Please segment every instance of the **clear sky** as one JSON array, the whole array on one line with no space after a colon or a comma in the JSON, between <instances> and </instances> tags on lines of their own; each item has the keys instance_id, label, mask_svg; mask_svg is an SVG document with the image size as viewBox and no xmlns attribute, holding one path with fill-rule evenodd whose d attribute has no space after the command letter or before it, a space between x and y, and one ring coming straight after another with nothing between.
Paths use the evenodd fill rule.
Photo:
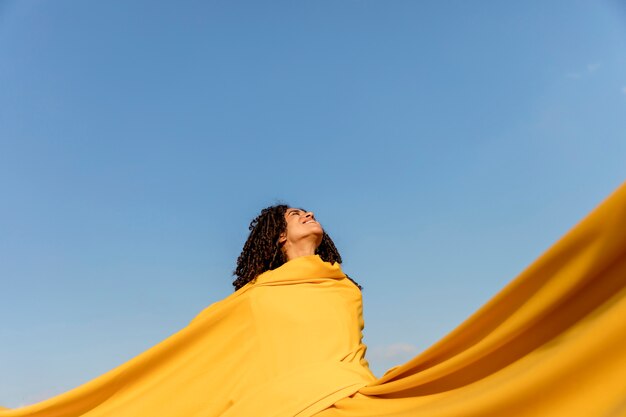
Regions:
<instances>
[{"instance_id":1,"label":"clear sky","mask_svg":"<svg viewBox=\"0 0 626 417\"><path fill-rule=\"evenodd\" d=\"M626 179L626 8L623 2L595 0L529 1L193 1L77 1L0 0L0 405L13 406L35 402L67 390L108 371L181 329L205 306L231 293L232 269L247 234L247 223L264 207L281 200L314 211L343 254L345 271L364 286L365 334L369 359L376 374L412 357L445 335L497 292Z\"/></svg>"}]
</instances>

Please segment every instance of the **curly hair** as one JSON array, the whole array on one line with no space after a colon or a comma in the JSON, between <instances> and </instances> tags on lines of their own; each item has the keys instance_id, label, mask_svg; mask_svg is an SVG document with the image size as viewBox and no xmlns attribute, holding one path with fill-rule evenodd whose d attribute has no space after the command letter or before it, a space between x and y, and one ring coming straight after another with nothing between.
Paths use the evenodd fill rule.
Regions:
<instances>
[{"instance_id":1,"label":"curly hair","mask_svg":"<svg viewBox=\"0 0 626 417\"><path fill-rule=\"evenodd\" d=\"M286 256L282 249L282 245L279 241L280 235L286 231L287 225L285 218L286 210L291 206L280 204L264 208L256 218L251 221L249 227L250 233L237 260L237 265L233 274L237 277L233 282L233 286L238 290L264 272L277 268L287 262ZM315 253L320 256L322 260L332 263L337 262L341 264L342 260L340 255L329 235L324 230L321 242ZM349 277L348 277L359 289L363 288Z\"/></svg>"}]
</instances>

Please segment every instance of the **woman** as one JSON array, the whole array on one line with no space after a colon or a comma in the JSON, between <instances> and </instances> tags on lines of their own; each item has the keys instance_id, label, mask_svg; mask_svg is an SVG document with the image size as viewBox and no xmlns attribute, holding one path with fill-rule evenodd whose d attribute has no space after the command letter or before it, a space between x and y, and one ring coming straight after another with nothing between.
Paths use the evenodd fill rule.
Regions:
<instances>
[{"instance_id":1,"label":"woman","mask_svg":"<svg viewBox=\"0 0 626 417\"><path fill-rule=\"evenodd\" d=\"M626 416L626 319L626 185L619 190L455 331L416 358L376 379L369 371L361 338L362 325L360 288L340 270L341 259L334 245L310 211L280 205L264 209L250 225L250 235L237 262L234 294L208 307L184 329L129 362L69 392L35 405L15 410L0 411L0 416L117 416L255 416L298 417L365 416L447 417L470 416Z\"/></svg>"},{"instance_id":2,"label":"woman","mask_svg":"<svg viewBox=\"0 0 626 417\"><path fill-rule=\"evenodd\" d=\"M341 258L333 242L311 212L285 205L278 205L263 209L250 225L250 234L237 261L235 288L238 292L247 292L256 323L255 332L259 345L258 353L263 376L258 378L251 389L257 392L254 399L234 404L229 415L251 415L262 404L291 409L285 415L310 415L329 406L339 399L355 393L358 389L375 380L364 357L366 347L362 343L363 326L360 287L340 270ZM251 406L249 412L236 408ZM296 386L300 392L294 393ZM271 412L267 410L260 415Z\"/></svg>"}]
</instances>

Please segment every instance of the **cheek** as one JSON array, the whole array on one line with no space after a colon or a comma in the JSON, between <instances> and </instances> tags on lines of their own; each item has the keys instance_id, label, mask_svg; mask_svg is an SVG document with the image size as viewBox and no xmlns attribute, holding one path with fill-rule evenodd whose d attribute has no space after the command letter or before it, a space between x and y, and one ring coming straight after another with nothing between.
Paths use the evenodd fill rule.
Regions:
<instances>
[{"instance_id":1,"label":"cheek","mask_svg":"<svg viewBox=\"0 0 626 417\"><path fill-rule=\"evenodd\" d=\"M293 221L295 222L288 223L286 231L287 238L290 239L290 238L297 239L308 233L308 231L303 228L297 221Z\"/></svg>"},{"instance_id":2,"label":"cheek","mask_svg":"<svg viewBox=\"0 0 626 417\"><path fill-rule=\"evenodd\" d=\"M288 237L292 236L297 233L297 225L292 222L288 221L287 222L284 233Z\"/></svg>"}]
</instances>

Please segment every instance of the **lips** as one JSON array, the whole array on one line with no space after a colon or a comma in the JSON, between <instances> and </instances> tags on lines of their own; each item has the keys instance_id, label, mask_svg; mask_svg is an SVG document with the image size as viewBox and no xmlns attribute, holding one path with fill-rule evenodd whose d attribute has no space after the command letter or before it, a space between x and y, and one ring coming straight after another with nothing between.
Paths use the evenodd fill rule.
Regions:
<instances>
[{"instance_id":1,"label":"lips","mask_svg":"<svg viewBox=\"0 0 626 417\"><path fill-rule=\"evenodd\" d=\"M316 223L318 223L314 220L310 220L305 222L302 224Z\"/></svg>"}]
</instances>

